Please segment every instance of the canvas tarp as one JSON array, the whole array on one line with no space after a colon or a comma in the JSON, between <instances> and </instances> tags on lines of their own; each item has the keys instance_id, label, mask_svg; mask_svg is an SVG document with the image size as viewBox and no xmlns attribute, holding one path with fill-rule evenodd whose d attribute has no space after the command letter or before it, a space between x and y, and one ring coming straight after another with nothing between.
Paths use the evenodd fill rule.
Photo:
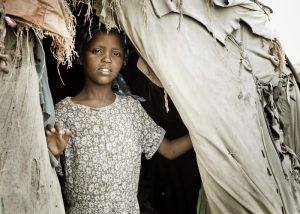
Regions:
<instances>
[{"instance_id":1,"label":"canvas tarp","mask_svg":"<svg viewBox=\"0 0 300 214\"><path fill-rule=\"evenodd\" d=\"M34 37L31 31L18 32L8 29L5 41L5 53L9 55L8 66L9 73L4 73L0 72L0 100L1 104L0 109L0 122L1 126L0 135L0 213L27 213L56 214L64 213L64 207L60 187L55 170L50 164L49 158L43 126L43 121L39 97L39 81L35 65L33 49L34 43Z\"/></svg>"},{"instance_id":2,"label":"canvas tarp","mask_svg":"<svg viewBox=\"0 0 300 214\"><path fill-rule=\"evenodd\" d=\"M50 35L53 39L52 45L53 47L53 53L59 63L65 64L66 62L70 67L74 54L74 44L75 32L74 19L70 9L68 5L65 0L25 0L27 1L19 0L0 0L1 7L4 4L5 13L17 19L19 25L23 24L25 26L34 30L41 38L45 35Z\"/></svg>"},{"instance_id":3,"label":"canvas tarp","mask_svg":"<svg viewBox=\"0 0 300 214\"><path fill-rule=\"evenodd\" d=\"M1 36L0 79L0 96L1 106L0 123L1 127L0 134L0 213L25 213L58 214L65 213L60 187L55 169L51 167L45 137L43 120L39 95L39 79L36 68L34 53L35 42L47 35L53 37L52 50L59 63L70 63L74 55L74 40L75 28L73 16L65 0L28 0L24 1L18 0L0 0L1 20L0 32ZM8 15L7 19L11 25L4 23L4 15ZM14 27L12 20L18 24ZM46 54L41 50L40 55ZM41 67L46 66L44 63Z\"/></svg>"},{"instance_id":4,"label":"canvas tarp","mask_svg":"<svg viewBox=\"0 0 300 214\"><path fill-rule=\"evenodd\" d=\"M283 152L280 143L281 138L274 139L266 122L265 106L267 106L262 92L264 87L273 87L273 82L277 84L286 76L293 82L289 69L284 66L280 69L280 57L271 51L275 47L273 34L268 28L268 8L249 0L237 1L225 1L215 0L213 7L205 1L183 1L180 31L177 29L180 19L180 11L176 1L151 1L129 0L126 1L116 1L115 11L122 27L141 56L155 72L173 101L190 133L197 156L197 160L204 187L212 213L287 213L294 214L299 213L299 188L299 174L297 170L297 165L291 165L291 156L285 155L283 163L281 160ZM290 99L289 88L281 90L288 93L287 100L295 106L293 117L299 118L299 91L296 86L292 88L294 99ZM294 143L299 142L299 136L296 130L290 132ZM298 158L293 156L296 164ZM294 175L288 174L289 170Z\"/></svg>"}]
</instances>

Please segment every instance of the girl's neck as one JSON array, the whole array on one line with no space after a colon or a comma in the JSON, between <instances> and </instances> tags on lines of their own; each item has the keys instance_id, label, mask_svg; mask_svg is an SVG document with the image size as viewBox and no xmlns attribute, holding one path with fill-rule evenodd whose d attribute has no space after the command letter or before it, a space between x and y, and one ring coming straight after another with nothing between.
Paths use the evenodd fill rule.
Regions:
<instances>
[{"instance_id":1,"label":"girl's neck","mask_svg":"<svg viewBox=\"0 0 300 214\"><path fill-rule=\"evenodd\" d=\"M90 87L84 86L84 88L71 100L74 101L76 103L86 105L93 107L101 107L109 105L113 103L115 99L115 95L112 90L110 85L108 88L108 86Z\"/></svg>"}]
</instances>

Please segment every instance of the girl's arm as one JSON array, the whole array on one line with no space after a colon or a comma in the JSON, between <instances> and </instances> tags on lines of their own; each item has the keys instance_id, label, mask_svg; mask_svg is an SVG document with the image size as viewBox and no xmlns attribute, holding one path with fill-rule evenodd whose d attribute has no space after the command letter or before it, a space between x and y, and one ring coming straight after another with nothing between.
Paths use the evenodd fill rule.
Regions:
<instances>
[{"instance_id":1,"label":"girl's arm","mask_svg":"<svg viewBox=\"0 0 300 214\"><path fill-rule=\"evenodd\" d=\"M178 157L186 152L192 148L192 143L189 135L185 135L181 137L173 140L171 140L171 141L165 138L163 140L158 150L158 152L166 158L170 160L172 160Z\"/></svg>"}]
</instances>

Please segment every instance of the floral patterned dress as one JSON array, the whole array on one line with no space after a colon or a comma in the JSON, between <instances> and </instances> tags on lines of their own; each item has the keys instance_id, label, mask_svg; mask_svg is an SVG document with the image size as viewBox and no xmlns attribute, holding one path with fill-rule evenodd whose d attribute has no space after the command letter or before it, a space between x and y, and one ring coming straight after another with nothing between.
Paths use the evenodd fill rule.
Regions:
<instances>
[{"instance_id":1,"label":"floral patterned dress","mask_svg":"<svg viewBox=\"0 0 300 214\"><path fill-rule=\"evenodd\" d=\"M139 213L139 208L137 198L137 194L141 160L141 154L144 153L148 159L156 152L166 132L160 127L150 118L142 107L139 102L128 96L122 96L116 95L116 99L111 105L99 108L95 108L73 103L69 96L56 105L56 117L59 124L71 130L72 134L71 138L61 158L62 167L58 167L58 172L64 177L64 185L63 192L69 206L65 212L74 214L97 213L102 214L106 213L131 214Z\"/></svg>"}]
</instances>

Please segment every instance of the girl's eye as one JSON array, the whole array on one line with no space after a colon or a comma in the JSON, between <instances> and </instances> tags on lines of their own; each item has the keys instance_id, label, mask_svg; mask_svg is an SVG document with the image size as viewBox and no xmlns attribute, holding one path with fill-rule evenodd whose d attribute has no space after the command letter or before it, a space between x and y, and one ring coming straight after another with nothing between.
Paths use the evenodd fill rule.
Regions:
<instances>
[{"instance_id":1,"label":"girl's eye","mask_svg":"<svg viewBox=\"0 0 300 214\"><path fill-rule=\"evenodd\" d=\"M92 52L94 54L101 54L103 52L102 49L92 49L91 53Z\"/></svg>"},{"instance_id":2,"label":"girl's eye","mask_svg":"<svg viewBox=\"0 0 300 214\"><path fill-rule=\"evenodd\" d=\"M121 57L121 53L119 52L113 52L113 54L114 56Z\"/></svg>"}]
</instances>

